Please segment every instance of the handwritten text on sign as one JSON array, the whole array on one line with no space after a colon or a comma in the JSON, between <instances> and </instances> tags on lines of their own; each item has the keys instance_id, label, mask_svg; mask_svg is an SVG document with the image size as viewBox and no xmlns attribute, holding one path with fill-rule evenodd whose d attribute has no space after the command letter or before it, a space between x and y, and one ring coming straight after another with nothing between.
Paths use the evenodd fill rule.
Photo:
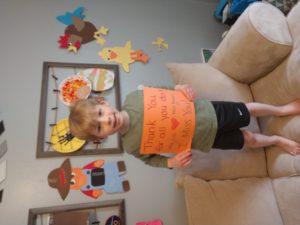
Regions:
<instances>
[{"instance_id":1,"label":"handwritten text on sign","mask_svg":"<svg viewBox=\"0 0 300 225\"><path fill-rule=\"evenodd\" d=\"M190 149L195 128L195 114L194 103L190 101L179 91L144 87L144 118L142 139L140 149L141 154L177 153L185 150Z\"/></svg>"}]
</instances>

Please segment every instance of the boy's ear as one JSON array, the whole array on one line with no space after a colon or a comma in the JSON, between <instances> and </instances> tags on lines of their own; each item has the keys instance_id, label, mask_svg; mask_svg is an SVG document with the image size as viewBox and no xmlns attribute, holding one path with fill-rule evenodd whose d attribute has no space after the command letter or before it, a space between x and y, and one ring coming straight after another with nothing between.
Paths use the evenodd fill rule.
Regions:
<instances>
[{"instance_id":1,"label":"boy's ear","mask_svg":"<svg viewBox=\"0 0 300 225\"><path fill-rule=\"evenodd\" d=\"M104 100L106 99L102 96L96 96L98 97L94 97L97 102L98 103L103 105L104 104L108 105L108 102Z\"/></svg>"}]
</instances>

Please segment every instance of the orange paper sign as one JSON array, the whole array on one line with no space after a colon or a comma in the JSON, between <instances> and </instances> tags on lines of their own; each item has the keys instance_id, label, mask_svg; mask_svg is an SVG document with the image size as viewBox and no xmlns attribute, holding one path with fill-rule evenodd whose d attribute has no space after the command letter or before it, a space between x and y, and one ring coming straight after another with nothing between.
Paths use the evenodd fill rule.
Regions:
<instances>
[{"instance_id":1,"label":"orange paper sign","mask_svg":"<svg viewBox=\"0 0 300 225\"><path fill-rule=\"evenodd\" d=\"M191 148L192 139L194 134L195 126L195 114L194 103L190 101L179 91L144 87L144 118L142 139L140 149L140 154L177 153Z\"/></svg>"}]
</instances>

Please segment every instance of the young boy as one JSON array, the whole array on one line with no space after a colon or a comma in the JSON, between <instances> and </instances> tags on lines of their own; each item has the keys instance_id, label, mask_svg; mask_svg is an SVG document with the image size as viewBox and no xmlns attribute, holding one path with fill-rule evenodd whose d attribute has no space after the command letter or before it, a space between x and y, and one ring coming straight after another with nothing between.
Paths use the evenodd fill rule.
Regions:
<instances>
[{"instance_id":1,"label":"young boy","mask_svg":"<svg viewBox=\"0 0 300 225\"><path fill-rule=\"evenodd\" d=\"M254 148L277 145L290 154L294 156L300 154L300 144L292 140L276 135L269 136L239 129L248 125L250 121L251 116L257 117L262 116L284 116L300 113L300 100L296 100L288 104L281 106L274 106L266 104L251 102L253 103L216 102L212 102L202 99L196 99L196 93L189 85L176 85L175 90L180 91L186 96L188 100L194 102L196 121L195 130L191 148L207 152L212 148L227 149L240 149L244 147ZM78 138L88 140L95 140L104 139L108 136L117 132L121 132L123 146L127 152L142 160L146 164L157 167L164 167L173 168L184 167L190 164L192 160L191 150L188 149L169 158L159 154L148 154L144 155L140 154L140 149L143 127L144 105L144 99L143 90L136 90L127 96L121 112L109 106L107 102L100 98L96 99L78 100L71 108L69 119L71 133Z\"/></svg>"}]
</instances>

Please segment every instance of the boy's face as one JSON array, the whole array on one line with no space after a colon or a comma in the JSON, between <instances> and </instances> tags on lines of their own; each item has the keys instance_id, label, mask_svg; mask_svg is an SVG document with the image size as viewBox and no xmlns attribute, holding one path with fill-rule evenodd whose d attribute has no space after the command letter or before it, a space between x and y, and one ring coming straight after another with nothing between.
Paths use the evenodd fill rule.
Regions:
<instances>
[{"instance_id":1,"label":"boy's face","mask_svg":"<svg viewBox=\"0 0 300 225\"><path fill-rule=\"evenodd\" d=\"M110 135L115 133L121 131L122 129L125 125L125 121L124 116L121 112L116 109L112 107L106 102L102 102L101 104L97 105L92 109L92 113L93 119L96 123L93 127L93 131L92 131L94 135L100 138L105 138Z\"/></svg>"}]
</instances>

